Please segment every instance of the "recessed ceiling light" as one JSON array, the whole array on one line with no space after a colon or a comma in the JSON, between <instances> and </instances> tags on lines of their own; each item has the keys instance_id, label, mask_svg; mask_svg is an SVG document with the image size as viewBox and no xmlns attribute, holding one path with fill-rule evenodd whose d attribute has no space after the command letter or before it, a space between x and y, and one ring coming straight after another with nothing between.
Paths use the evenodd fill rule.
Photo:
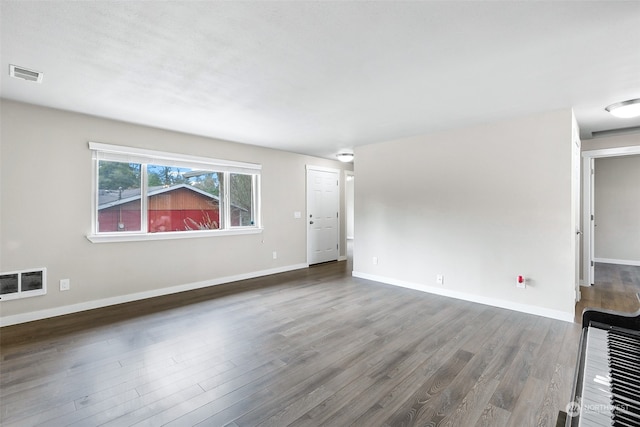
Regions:
<instances>
[{"instance_id":1,"label":"recessed ceiling light","mask_svg":"<svg viewBox=\"0 0 640 427\"><path fill-rule=\"evenodd\" d=\"M32 82L41 83L43 78L43 73L18 66L14 65L9 65L10 69L9 72L10 76Z\"/></svg>"},{"instance_id":2,"label":"recessed ceiling light","mask_svg":"<svg viewBox=\"0 0 640 427\"><path fill-rule=\"evenodd\" d=\"M337 154L337 156L338 160L345 163L350 162L354 159L354 155L353 153L349 153L343 152L345 153L341 153Z\"/></svg>"},{"instance_id":3,"label":"recessed ceiling light","mask_svg":"<svg viewBox=\"0 0 640 427\"><path fill-rule=\"evenodd\" d=\"M640 98L637 99L629 100L613 104L604 109L616 117L623 118L632 118L640 116Z\"/></svg>"}]
</instances>

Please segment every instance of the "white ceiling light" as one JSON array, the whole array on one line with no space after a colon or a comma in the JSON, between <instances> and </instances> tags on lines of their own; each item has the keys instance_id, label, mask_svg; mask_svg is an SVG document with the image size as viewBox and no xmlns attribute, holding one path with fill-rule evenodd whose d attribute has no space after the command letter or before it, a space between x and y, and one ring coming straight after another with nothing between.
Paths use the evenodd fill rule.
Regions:
<instances>
[{"instance_id":1,"label":"white ceiling light","mask_svg":"<svg viewBox=\"0 0 640 427\"><path fill-rule=\"evenodd\" d=\"M344 152L346 153L341 153L337 154L337 157L339 161L346 163L351 162L354 158L354 154L352 153L348 153Z\"/></svg>"},{"instance_id":2,"label":"white ceiling light","mask_svg":"<svg viewBox=\"0 0 640 427\"><path fill-rule=\"evenodd\" d=\"M637 99L629 100L613 104L604 109L616 117L623 118L632 118L640 116L640 98Z\"/></svg>"}]
</instances>

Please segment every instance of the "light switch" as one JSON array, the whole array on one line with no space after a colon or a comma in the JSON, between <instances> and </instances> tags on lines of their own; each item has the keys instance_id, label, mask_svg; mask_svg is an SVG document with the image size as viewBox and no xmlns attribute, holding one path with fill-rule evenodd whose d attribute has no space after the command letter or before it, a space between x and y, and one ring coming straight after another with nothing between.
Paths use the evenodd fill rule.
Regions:
<instances>
[{"instance_id":1,"label":"light switch","mask_svg":"<svg viewBox=\"0 0 640 427\"><path fill-rule=\"evenodd\" d=\"M299 211L294 211L294 218L299 219L301 218L301 212Z\"/></svg>"}]
</instances>

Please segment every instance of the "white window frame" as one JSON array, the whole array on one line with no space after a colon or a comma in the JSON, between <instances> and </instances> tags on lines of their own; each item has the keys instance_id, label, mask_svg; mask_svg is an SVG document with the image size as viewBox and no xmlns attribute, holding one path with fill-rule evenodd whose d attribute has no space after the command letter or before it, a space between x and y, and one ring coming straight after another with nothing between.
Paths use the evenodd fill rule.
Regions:
<instances>
[{"instance_id":1,"label":"white window frame","mask_svg":"<svg viewBox=\"0 0 640 427\"><path fill-rule=\"evenodd\" d=\"M262 232L260 185L261 170L262 166L258 164L225 160L122 146L93 142L89 142L89 148L92 152L93 171L92 176L92 193L91 198L92 212L91 230L86 236L92 243L135 241L177 239L205 237L228 235L255 234ZM98 163L102 160L141 164L141 196L148 194L146 164L158 164L175 167L183 167L218 172L223 174L222 194L223 208L221 212L220 228L213 230L201 230L162 232L148 233L147 202L149 197L141 197L141 231L98 232ZM231 173L251 175L253 184L252 205L254 224L250 226L231 226L230 217L230 181L229 177Z\"/></svg>"}]
</instances>

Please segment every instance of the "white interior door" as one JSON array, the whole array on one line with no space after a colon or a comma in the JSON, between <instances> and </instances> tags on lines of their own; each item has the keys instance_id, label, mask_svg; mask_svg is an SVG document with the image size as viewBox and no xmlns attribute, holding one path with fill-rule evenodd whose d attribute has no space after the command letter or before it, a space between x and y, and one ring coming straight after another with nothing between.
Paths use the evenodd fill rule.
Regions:
<instances>
[{"instance_id":1,"label":"white interior door","mask_svg":"<svg viewBox=\"0 0 640 427\"><path fill-rule=\"evenodd\" d=\"M307 172L307 216L308 238L308 264L314 264L337 260L339 255L338 245L339 233L339 171L315 169L308 167Z\"/></svg>"},{"instance_id":2,"label":"white interior door","mask_svg":"<svg viewBox=\"0 0 640 427\"><path fill-rule=\"evenodd\" d=\"M589 234L590 238L588 244L589 257L588 272L588 285L595 285L595 263L594 261L595 253L594 249L595 245L595 158L589 158L589 189L590 193L589 204Z\"/></svg>"},{"instance_id":3,"label":"white interior door","mask_svg":"<svg viewBox=\"0 0 640 427\"><path fill-rule=\"evenodd\" d=\"M583 260L583 280L585 286L591 286L594 282L593 254L594 214L594 193L593 177L594 167L594 157L588 155L588 152L583 153L583 168L582 183L584 184L583 193L583 218L582 222L583 240L582 244Z\"/></svg>"},{"instance_id":4,"label":"white interior door","mask_svg":"<svg viewBox=\"0 0 640 427\"><path fill-rule=\"evenodd\" d=\"M573 213L572 224L575 231L574 251L575 257L574 261L575 267L574 276L575 274L575 281L574 285L575 291L575 298L576 302L581 300L580 283L581 248L582 232L580 224L581 216L580 204L581 196L581 143L578 132L577 125L574 124L573 131L572 162L572 204L571 208Z\"/></svg>"}]
</instances>

